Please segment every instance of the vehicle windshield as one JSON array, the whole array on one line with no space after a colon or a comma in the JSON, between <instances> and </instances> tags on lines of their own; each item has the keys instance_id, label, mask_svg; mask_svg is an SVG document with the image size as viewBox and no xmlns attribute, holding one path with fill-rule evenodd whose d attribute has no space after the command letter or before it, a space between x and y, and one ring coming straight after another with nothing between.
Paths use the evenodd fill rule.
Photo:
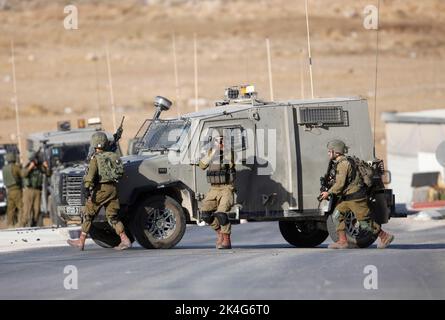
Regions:
<instances>
[{"instance_id":1,"label":"vehicle windshield","mask_svg":"<svg viewBox=\"0 0 445 320\"><path fill-rule=\"evenodd\" d=\"M0 154L0 169L2 169L5 164L4 154Z\"/></svg>"},{"instance_id":2,"label":"vehicle windshield","mask_svg":"<svg viewBox=\"0 0 445 320\"><path fill-rule=\"evenodd\" d=\"M86 161L88 155L89 147L89 142L88 144L66 145L52 146L50 151L51 153L51 159L52 165L65 164L63 163L81 162Z\"/></svg>"},{"instance_id":3,"label":"vehicle windshield","mask_svg":"<svg viewBox=\"0 0 445 320\"><path fill-rule=\"evenodd\" d=\"M151 121L151 120L144 123L141 129L147 127L144 135L140 138L136 144L137 151L141 150L160 151L168 149L172 149L175 150L179 148L183 139L186 135L190 126L189 121L183 120L159 120Z\"/></svg>"}]
</instances>

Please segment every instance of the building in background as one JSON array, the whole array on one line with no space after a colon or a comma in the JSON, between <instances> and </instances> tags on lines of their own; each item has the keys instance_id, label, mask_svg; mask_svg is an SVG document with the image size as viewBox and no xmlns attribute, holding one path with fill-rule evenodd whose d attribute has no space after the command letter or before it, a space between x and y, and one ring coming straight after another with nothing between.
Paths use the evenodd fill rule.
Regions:
<instances>
[{"instance_id":1,"label":"building in background","mask_svg":"<svg viewBox=\"0 0 445 320\"><path fill-rule=\"evenodd\" d=\"M445 177L444 172L444 168L439 162L436 157L436 153L440 144L445 141L445 109L439 109L435 110L427 110L415 112L383 112L382 119L386 124L387 167L391 172L392 176L391 187L397 195L396 202L409 204L413 199L413 174L423 172L439 172L441 177Z\"/></svg>"}]
</instances>

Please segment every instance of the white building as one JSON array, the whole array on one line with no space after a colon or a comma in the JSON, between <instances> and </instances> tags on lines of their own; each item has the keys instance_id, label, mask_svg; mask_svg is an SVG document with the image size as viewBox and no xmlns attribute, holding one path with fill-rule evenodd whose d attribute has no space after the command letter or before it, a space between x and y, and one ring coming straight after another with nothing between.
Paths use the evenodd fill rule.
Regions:
<instances>
[{"instance_id":1,"label":"white building","mask_svg":"<svg viewBox=\"0 0 445 320\"><path fill-rule=\"evenodd\" d=\"M416 172L426 172L439 171L444 178L444 168L439 162L436 157L436 152L439 146L445 139L445 109L439 109L435 110L428 110L416 112L384 112L381 119L386 122L387 161L386 166L392 173L392 181L390 186L394 191L397 203L410 203L412 196L412 191L411 184L412 174Z\"/></svg>"}]
</instances>

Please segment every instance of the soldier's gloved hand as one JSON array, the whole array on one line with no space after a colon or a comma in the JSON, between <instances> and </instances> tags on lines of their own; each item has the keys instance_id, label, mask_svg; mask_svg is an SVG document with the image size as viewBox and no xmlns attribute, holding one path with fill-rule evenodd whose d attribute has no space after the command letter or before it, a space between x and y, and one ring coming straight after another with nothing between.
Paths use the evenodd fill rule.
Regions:
<instances>
[{"instance_id":1,"label":"soldier's gloved hand","mask_svg":"<svg viewBox=\"0 0 445 320\"><path fill-rule=\"evenodd\" d=\"M87 200L91 198L92 194L92 188L85 188L84 191L85 200L86 198Z\"/></svg>"},{"instance_id":2,"label":"soldier's gloved hand","mask_svg":"<svg viewBox=\"0 0 445 320\"><path fill-rule=\"evenodd\" d=\"M329 195L329 193L327 192L322 192L319 197L319 199L323 200L328 199Z\"/></svg>"}]
</instances>

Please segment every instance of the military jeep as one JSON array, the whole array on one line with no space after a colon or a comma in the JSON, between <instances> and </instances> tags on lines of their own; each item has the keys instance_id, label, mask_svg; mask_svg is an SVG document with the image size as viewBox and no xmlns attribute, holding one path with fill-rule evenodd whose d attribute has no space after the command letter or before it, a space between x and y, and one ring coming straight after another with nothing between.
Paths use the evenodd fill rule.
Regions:
<instances>
[{"instance_id":1,"label":"military jeep","mask_svg":"<svg viewBox=\"0 0 445 320\"><path fill-rule=\"evenodd\" d=\"M57 210L58 206L63 204L62 199L64 193L71 193L73 204L80 204L80 197L76 197L76 191L64 189L60 177L67 172L71 173L81 172L80 181L85 170L87 156L90 150L90 142L91 136L101 128L97 126L73 129L65 122L58 125L58 130L45 132L32 133L27 138L27 148L28 152L36 152L36 157L38 162L47 161L51 171L51 176L48 178L45 177L42 188L42 195L41 210L44 214L48 214L51 219L53 225L61 226L65 226L66 222L70 220L70 215ZM77 214L74 218L80 221ZM108 138L113 138L110 133Z\"/></svg>"},{"instance_id":2,"label":"military jeep","mask_svg":"<svg viewBox=\"0 0 445 320\"><path fill-rule=\"evenodd\" d=\"M125 173L119 184L120 216L130 234L145 248L172 248L182 239L187 225L200 222L200 207L205 194L209 188L205 172L196 165L209 147L216 132L223 132L229 149L234 151L236 158L236 203L229 214L230 221L237 223L241 218L250 221L278 221L280 230L284 238L291 244L298 247L313 247L323 243L329 234L335 239L335 229L328 228L331 210L317 200L320 190L319 177L324 174L328 161L326 145L331 139L343 139L350 148L350 153L364 160L373 160L373 142L366 100L359 98L336 98L271 102L259 100L252 86L227 88L225 99L216 102L215 106L174 119L160 119L161 112L170 108L171 103L163 97L155 97L156 112L154 117L145 121L136 135L134 149L137 154L123 157ZM91 236L97 243L105 247L116 246L120 241L101 213L92 228ZM381 196L369 200L380 203L374 215L382 225L387 222L394 207L394 197L391 190L384 189ZM348 220L348 234L353 241L358 235L356 221L352 212ZM67 189L74 188L73 177L66 175L64 183ZM361 246L369 246L376 238L361 240ZM82 212L83 208L79 206L74 211ZM67 193L68 204L72 200Z\"/></svg>"}]
</instances>

